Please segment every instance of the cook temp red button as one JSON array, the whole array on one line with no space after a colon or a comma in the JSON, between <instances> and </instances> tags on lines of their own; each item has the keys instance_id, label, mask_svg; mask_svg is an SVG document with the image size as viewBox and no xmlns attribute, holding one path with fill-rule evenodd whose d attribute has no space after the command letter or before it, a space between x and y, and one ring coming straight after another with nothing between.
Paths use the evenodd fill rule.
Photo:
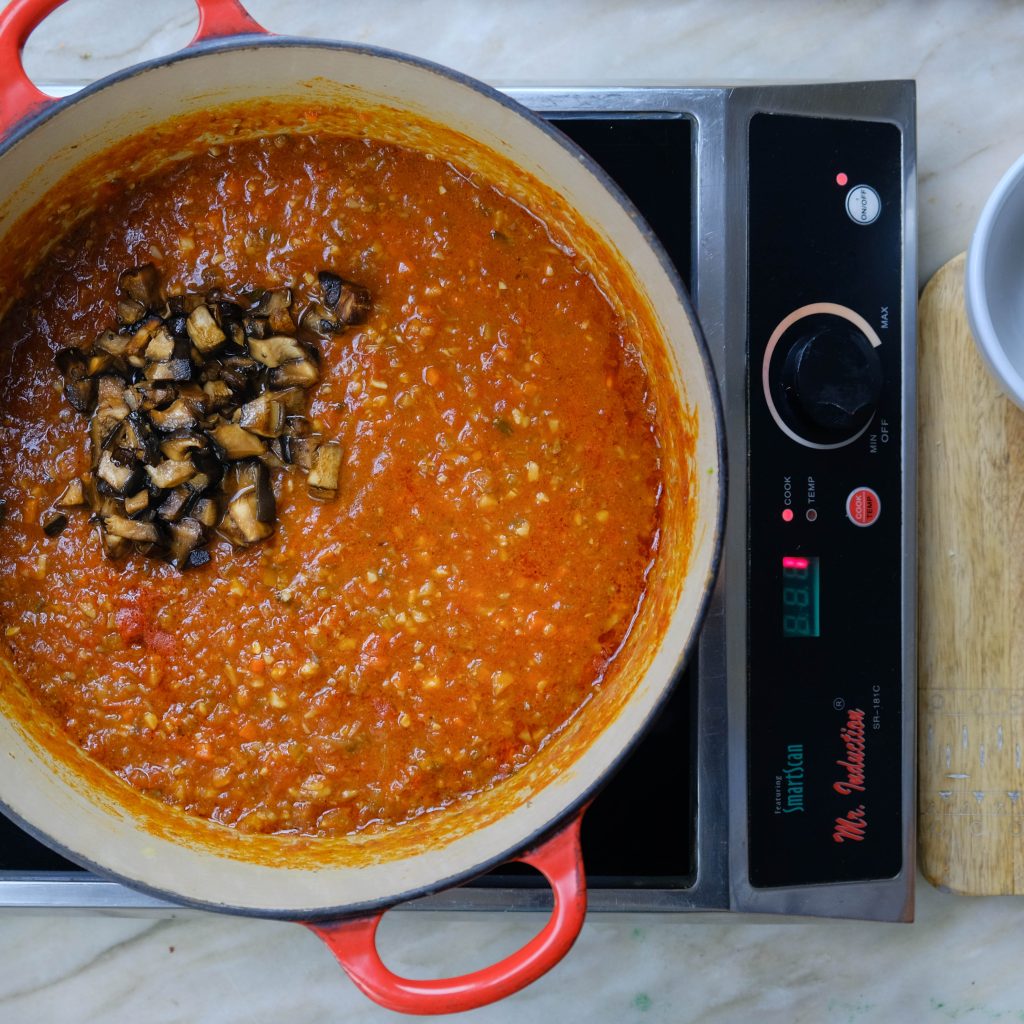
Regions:
<instances>
[{"instance_id":1,"label":"cook temp red button","mask_svg":"<svg viewBox=\"0 0 1024 1024\"><path fill-rule=\"evenodd\" d=\"M854 524L860 527L866 527L875 523L879 517L881 508L879 496L873 489L866 487L860 487L853 490L849 495L846 502L846 511L849 518Z\"/></svg>"}]
</instances>

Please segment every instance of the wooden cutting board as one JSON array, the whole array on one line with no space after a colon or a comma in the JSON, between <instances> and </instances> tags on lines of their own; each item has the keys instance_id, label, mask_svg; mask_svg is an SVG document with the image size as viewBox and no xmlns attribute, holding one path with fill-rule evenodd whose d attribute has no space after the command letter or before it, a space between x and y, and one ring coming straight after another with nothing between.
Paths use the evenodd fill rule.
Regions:
<instances>
[{"instance_id":1,"label":"wooden cutting board","mask_svg":"<svg viewBox=\"0 0 1024 1024\"><path fill-rule=\"evenodd\" d=\"M941 267L926 287L919 306L919 835L923 873L936 885L967 895L1024 893L1024 413L1003 396L981 362L969 330L964 303L964 254Z\"/></svg>"}]
</instances>

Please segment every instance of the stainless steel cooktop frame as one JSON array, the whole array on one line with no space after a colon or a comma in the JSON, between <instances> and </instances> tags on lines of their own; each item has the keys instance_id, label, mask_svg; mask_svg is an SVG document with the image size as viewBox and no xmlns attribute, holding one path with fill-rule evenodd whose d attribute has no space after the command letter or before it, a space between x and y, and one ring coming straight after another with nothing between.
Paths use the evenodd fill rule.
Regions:
<instances>
[{"instance_id":1,"label":"stainless steel cooktop frame","mask_svg":"<svg viewBox=\"0 0 1024 1024\"><path fill-rule=\"evenodd\" d=\"M872 82L847 84L753 85L691 88L677 86L510 88L503 90L537 112L564 117L592 115L686 117L695 123L692 252L694 299L710 347L724 403L728 447L733 466L743 467L746 438L746 180L748 123L754 112L773 112L892 122L902 130L904 187L903 324L903 605L905 641L903 652L903 869L894 879L865 883L844 883L765 890L752 887L747 876L746 803L746 497L743 474L732 474L723 567L700 641L697 680L697 806L695 876L685 888L591 888L588 903L592 911L672 912L717 910L890 920L911 920L915 871L916 559L916 105L914 82ZM44 912L71 911L161 915L196 913L87 873L0 872L0 909ZM460 887L405 905L414 910L548 910L552 904L548 889ZM75 91L65 86L46 90L57 96Z\"/></svg>"}]
</instances>

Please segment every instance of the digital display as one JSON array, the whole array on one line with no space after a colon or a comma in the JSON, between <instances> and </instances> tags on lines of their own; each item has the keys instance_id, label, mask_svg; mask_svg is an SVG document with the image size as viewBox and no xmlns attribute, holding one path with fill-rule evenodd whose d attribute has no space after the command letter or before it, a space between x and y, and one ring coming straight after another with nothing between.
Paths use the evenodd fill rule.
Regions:
<instances>
[{"instance_id":1,"label":"digital display","mask_svg":"<svg viewBox=\"0 0 1024 1024\"><path fill-rule=\"evenodd\" d=\"M795 556L783 556L782 561L782 616L784 637L818 637L820 633L819 612L819 557Z\"/></svg>"}]
</instances>

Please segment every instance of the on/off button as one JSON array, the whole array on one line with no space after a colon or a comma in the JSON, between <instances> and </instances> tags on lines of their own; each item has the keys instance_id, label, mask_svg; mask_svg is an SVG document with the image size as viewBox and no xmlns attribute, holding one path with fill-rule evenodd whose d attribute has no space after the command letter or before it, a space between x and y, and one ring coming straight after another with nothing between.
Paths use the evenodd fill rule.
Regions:
<instances>
[{"instance_id":1,"label":"on/off button","mask_svg":"<svg viewBox=\"0 0 1024 1024\"><path fill-rule=\"evenodd\" d=\"M846 512L848 517L855 526L862 527L872 526L880 516L881 507L879 496L874 490L868 487L858 487L851 492L846 501Z\"/></svg>"},{"instance_id":2,"label":"on/off button","mask_svg":"<svg viewBox=\"0 0 1024 1024\"><path fill-rule=\"evenodd\" d=\"M865 226L874 223L880 215L882 203L878 192L871 185L861 184L855 186L848 191L845 201L845 208L848 216L854 223Z\"/></svg>"}]
</instances>

